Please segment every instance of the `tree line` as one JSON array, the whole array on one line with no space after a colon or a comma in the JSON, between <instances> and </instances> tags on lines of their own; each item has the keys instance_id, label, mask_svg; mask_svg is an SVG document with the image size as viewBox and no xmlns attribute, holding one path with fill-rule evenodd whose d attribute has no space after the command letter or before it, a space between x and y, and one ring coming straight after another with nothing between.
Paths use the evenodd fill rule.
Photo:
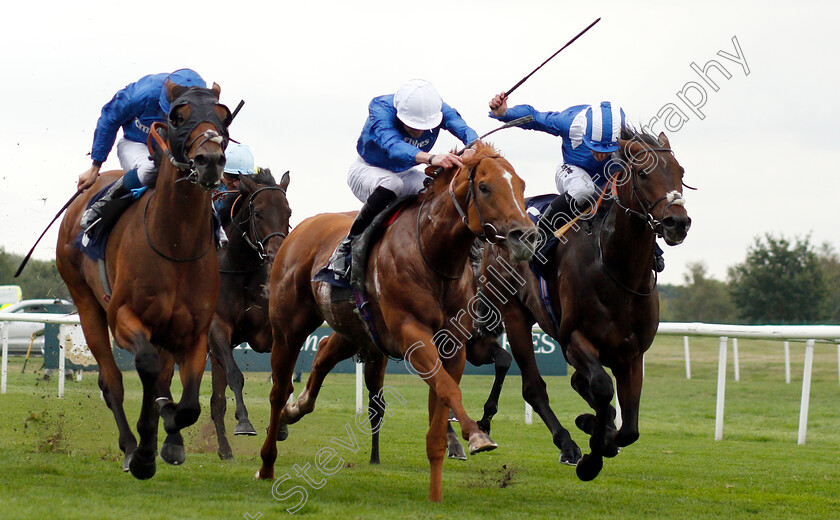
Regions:
<instances>
[{"instance_id":1,"label":"tree line","mask_svg":"<svg viewBox=\"0 0 840 520\"><path fill-rule=\"evenodd\" d=\"M669 285L660 286L661 321L694 322L741 324L840 324L840 258L830 244L813 245L808 237L791 240L767 234L756 238L748 250L744 261L729 268L726 282L709 277L706 266L701 262L689 264L683 286Z\"/></svg>"},{"instance_id":2,"label":"tree line","mask_svg":"<svg viewBox=\"0 0 840 520\"><path fill-rule=\"evenodd\" d=\"M17 285L21 287L23 299L53 299L58 298L69 299L69 293L57 270L54 260L48 261L30 259L22 273L17 279L13 277L23 259L23 256L6 252L4 248L0 246L0 285Z\"/></svg>"},{"instance_id":3,"label":"tree line","mask_svg":"<svg viewBox=\"0 0 840 520\"><path fill-rule=\"evenodd\" d=\"M709 276L705 265L701 262L689 264L684 285L660 285L660 316L662 321L750 324L840 324L840 256L828 243L816 247L808 237L791 240L767 234L756 238L748 250L744 261L729 268L726 281L719 281ZM19 278L12 278L22 260L22 256L8 253L0 246L0 285L20 285L25 299L44 298L69 298L69 292L58 274L54 261L31 260Z\"/></svg>"}]
</instances>

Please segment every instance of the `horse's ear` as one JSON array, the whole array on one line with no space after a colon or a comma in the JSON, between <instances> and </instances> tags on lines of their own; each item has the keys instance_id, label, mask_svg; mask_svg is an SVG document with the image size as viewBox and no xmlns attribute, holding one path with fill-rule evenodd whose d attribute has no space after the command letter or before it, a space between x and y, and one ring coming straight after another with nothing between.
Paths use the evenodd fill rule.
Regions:
<instances>
[{"instance_id":1,"label":"horse's ear","mask_svg":"<svg viewBox=\"0 0 840 520\"><path fill-rule=\"evenodd\" d=\"M167 80L166 84L167 96L170 103L174 102L177 99L186 91L188 87L182 86Z\"/></svg>"},{"instance_id":2,"label":"horse's ear","mask_svg":"<svg viewBox=\"0 0 840 520\"><path fill-rule=\"evenodd\" d=\"M256 187L255 182L251 179L249 175L239 175L239 191L244 194L248 194L254 192Z\"/></svg>"},{"instance_id":3,"label":"horse's ear","mask_svg":"<svg viewBox=\"0 0 840 520\"><path fill-rule=\"evenodd\" d=\"M215 98L216 96L217 100L220 98L221 89L219 85L218 84L214 82L211 90L215 93Z\"/></svg>"},{"instance_id":4,"label":"horse's ear","mask_svg":"<svg viewBox=\"0 0 840 520\"><path fill-rule=\"evenodd\" d=\"M289 171L286 171L282 176L280 182L278 186L284 190L285 191L286 191L290 182L290 178Z\"/></svg>"},{"instance_id":5,"label":"horse's ear","mask_svg":"<svg viewBox=\"0 0 840 520\"><path fill-rule=\"evenodd\" d=\"M665 147L669 147L670 149L670 144L668 139L664 133L665 132L660 132L659 136L658 137L660 141Z\"/></svg>"}]
</instances>

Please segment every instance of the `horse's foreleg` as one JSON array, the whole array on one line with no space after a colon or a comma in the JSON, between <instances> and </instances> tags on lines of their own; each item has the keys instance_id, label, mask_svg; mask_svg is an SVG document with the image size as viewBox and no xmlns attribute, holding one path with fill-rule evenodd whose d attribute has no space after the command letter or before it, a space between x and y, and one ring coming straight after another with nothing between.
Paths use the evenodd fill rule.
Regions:
<instances>
[{"instance_id":1,"label":"horse's foreleg","mask_svg":"<svg viewBox=\"0 0 840 520\"><path fill-rule=\"evenodd\" d=\"M417 375L424 379L446 406L452 410L459 422L463 438L468 441L471 454L494 449L498 447L487 434L480 430L476 422L468 416L462 404L462 398L458 383L450 374L456 374L459 380L465 361L465 353L463 348L458 348L451 358L447 359L447 369L445 369L428 329L413 321L403 325L401 332L406 345L405 358ZM448 418L448 411L445 415Z\"/></svg>"},{"instance_id":2,"label":"horse's foreleg","mask_svg":"<svg viewBox=\"0 0 840 520\"><path fill-rule=\"evenodd\" d=\"M540 374L534 353L531 330L531 322L525 319L521 312L509 310L505 316L505 326L513 355L521 371L523 397L533 408L547 426L552 436L553 443L561 452L560 463L575 466L581 458L581 451L572 438L568 430L562 426L550 406L545 382Z\"/></svg>"},{"instance_id":3,"label":"horse's foreleg","mask_svg":"<svg viewBox=\"0 0 840 520\"><path fill-rule=\"evenodd\" d=\"M298 421L305 415L311 413L314 409L318 394L327 375L337 363L350 357L358 350L353 344L337 333L334 333L320 340L316 356L313 362L312 369L305 388L296 401L285 406L282 411L280 419L287 424L292 424Z\"/></svg>"},{"instance_id":4,"label":"horse's foreleg","mask_svg":"<svg viewBox=\"0 0 840 520\"><path fill-rule=\"evenodd\" d=\"M472 365L479 366L494 363L495 367L495 376L492 388L487 400L484 405L482 419L478 421L478 425L485 433L489 434L491 429L491 422L498 410L498 403L503 384L512 362L512 357L499 343L497 337L483 337L467 346L467 359Z\"/></svg>"},{"instance_id":5,"label":"horse's foreleg","mask_svg":"<svg viewBox=\"0 0 840 520\"><path fill-rule=\"evenodd\" d=\"M179 373L183 389L180 401L173 406L171 400L161 407L161 415L164 420L164 427L168 434L176 433L185 428L194 424L198 419L201 410L199 400L200 386L206 363L207 353L207 334L201 334L183 356L179 366Z\"/></svg>"},{"instance_id":6,"label":"horse's foreleg","mask_svg":"<svg viewBox=\"0 0 840 520\"><path fill-rule=\"evenodd\" d=\"M380 464L379 441L379 433L381 429L386 404L384 400L384 396L381 394L388 360L385 356L381 355L373 359L369 360L365 363L364 374L366 386L369 393L369 405L368 414L370 425L372 431L371 438L371 447L370 464Z\"/></svg>"},{"instance_id":7,"label":"horse's foreleg","mask_svg":"<svg viewBox=\"0 0 840 520\"><path fill-rule=\"evenodd\" d=\"M143 386L143 394L141 410L137 425L137 429L140 437L140 442L129 463L129 468L133 476L139 479L148 479L155 475L156 469L158 414L155 404L158 380L161 373L161 360L157 351L143 334L138 333L134 339L135 365Z\"/></svg>"},{"instance_id":8,"label":"horse's foreleg","mask_svg":"<svg viewBox=\"0 0 840 520\"><path fill-rule=\"evenodd\" d=\"M217 452L221 460L229 460L233 459L232 449L227 438L224 420L226 411L226 399L225 394L227 386L227 380L223 369L219 361L215 356L210 355L212 382L212 391L210 404L211 412L211 416L216 432L218 443L218 450Z\"/></svg>"},{"instance_id":9,"label":"horse's foreleg","mask_svg":"<svg viewBox=\"0 0 840 520\"><path fill-rule=\"evenodd\" d=\"M429 393L429 418L430 426L426 436L427 457L430 463L430 484L429 501L442 502L442 473L443 463L446 447L446 427L448 420L449 408L439 397L431 387Z\"/></svg>"},{"instance_id":10,"label":"horse's foreleg","mask_svg":"<svg viewBox=\"0 0 840 520\"><path fill-rule=\"evenodd\" d=\"M615 442L618 447L628 446L637 440L639 436L638 421L641 390L643 385L643 354L639 354L631 363L615 372L618 397L621 406L622 424L615 438Z\"/></svg>"},{"instance_id":11,"label":"horse's foreleg","mask_svg":"<svg viewBox=\"0 0 840 520\"><path fill-rule=\"evenodd\" d=\"M579 478L586 481L594 479L603 467L603 456L611 457L617 455L618 449L614 442L615 434L614 418L616 410L610 405L614 392L612 380L598 360L596 347L581 332L575 331L571 334L566 353L570 363L578 370L572 378L572 385L596 411L593 425L590 413L578 417L576 423L590 435L590 445L591 453L584 456L578 464L576 471Z\"/></svg>"},{"instance_id":12,"label":"horse's foreleg","mask_svg":"<svg viewBox=\"0 0 840 520\"><path fill-rule=\"evenodd\" d=\"M289 397L293 391L292 376L297 358L304 341L311 331L302 332L293 336L287 331L275 329L274 341L271 353L272 379L273 383L269 398L271 408L269 422L266 437L260 452L262 465L254 477L258 479L274 479L274 465L277 455L277 446L278 434L285 425L280 419L281 412Z\"/></svg>"},{"instance_id":13,"label":"horse's foreleg","mask_svg":"<svg viewBox=\"0 0 840 520\"><path fill-rule=\"evenodd\" d=\"M156 395L159 401L162 398L168 401L172 402L171 386L171 382L174 372L174 367L175 361L172 355L166 350L161 350L160 354L161 362L161 371L157 384ZM167 434L165 439L161 448L160 455L163 460L172 465L182 465L185 461L185 453L183 437L179 432Z\"/></svg>"}]
</instances>

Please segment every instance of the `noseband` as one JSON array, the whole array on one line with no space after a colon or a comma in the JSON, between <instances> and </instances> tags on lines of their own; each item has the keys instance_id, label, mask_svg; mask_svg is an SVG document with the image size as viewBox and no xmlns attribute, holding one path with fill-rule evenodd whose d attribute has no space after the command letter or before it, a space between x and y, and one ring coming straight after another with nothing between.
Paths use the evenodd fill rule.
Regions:
<instances>
[{"instance_id":1,"label":"noseband","mask_svg":"<svg viewBox=\"0 0 840 520\"><path fill-rule=\"evenodd\" d=\"M266 186L258 189L249 195L248 200L248 215L245 219L238 222L234 220L233 223L237 230L245 241L257 254L261 263L265 263L269 259L265 249L265 245L271 238L276 237L286 238L287 233L278 231L270 233L264 237L260 239L254 216L255 211L254 206L254 200L258 194L265 191L274 190L280 191L286 196L285 190L278 186ZM247 228L245 231L239 225L249 223L250 236ZM253 236L253 241L250 237Z\"/></svg>"},{"instance_id":2,"label":"noseband","mask_svg":"<svg viewBox=\"0 0 840 520\"><path fill-rule=\"evenodd\" d=\"M633 196L641 205L644 209L644 213L632 209L621 204L620 200L616 196L616 202L626 213L634 216L646 222L651 229L657 236L662 237L662 222L668 209L674 205L685 205L685 200L679 192L675 191L671 191L652 202L648 201L638 184L637 176L632 170L632 166L628 166L628 173L631 178ZM673 153L670 148L645 148L631 155L629 164L633 164L637 156L643 153L652 152L669 152ZM662 218L658 219L652 215L654 210L661 202L666 202L662 212Z\"/></svg>"},{"instance_id":3,"label":"noseband","mask_svg":"<svg viewBox=\"0 0 840 520\"><path fill-rule=\"evenodd\" d=\"M449 193L455 207L461 217L464 224L469 228L469 219L467 212L471 198L474 202L473 205L475 208L482 230L480 234L473 232L476 236L491 244L495 244L505 239L507 235L500 235L493 224L486 222L483 218L478 204L478 200L475 196L475 185L474 181L476 169L482 160L487 159L497 159L502 157L498 155L483 157L473 166L469 173L468 182L468 190L464 205L467 209L461 207L454 193L454 185L458 175L454 175L449 185Z\"/></svg>"}]
</instances>

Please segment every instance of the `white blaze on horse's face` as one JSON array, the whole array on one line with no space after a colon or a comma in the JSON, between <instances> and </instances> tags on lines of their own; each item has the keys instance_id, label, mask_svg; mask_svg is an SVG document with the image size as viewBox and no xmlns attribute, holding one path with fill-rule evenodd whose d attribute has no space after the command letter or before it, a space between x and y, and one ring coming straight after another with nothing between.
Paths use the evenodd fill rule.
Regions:
<instances>
[{"instance_id":1,"label":"white blaze on horse's face","mask_svg":"<svg viewBox=\"0 0 840 520\"><path fill-rule=\"evenodd\" d=\"M506 179L509 185L514 203L521 216L527 218L527 216L520 206L516 203L517 201L516 194L514 188L512 184L513 175L509 172L505 170L502 176Z\"/></svg>"}]
</instances>

